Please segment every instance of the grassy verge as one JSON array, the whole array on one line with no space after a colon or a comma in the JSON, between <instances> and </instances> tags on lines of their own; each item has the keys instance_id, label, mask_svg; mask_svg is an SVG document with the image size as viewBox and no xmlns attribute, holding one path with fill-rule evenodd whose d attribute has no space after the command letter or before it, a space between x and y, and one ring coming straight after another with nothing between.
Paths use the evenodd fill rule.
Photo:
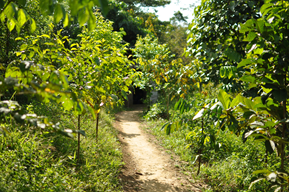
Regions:
<instances>
[{"instance_id":1,"label":"grassy verge","mask_svg":"<svg viewBox=\"0 0 290 193\"><path fill-rule=\"evenodd\" d=\"M180 166L184 173L192 176L196 180L204 181L208 186L208 188L202 191L224 192L251 191L262 191L266 186L265 182L257 184L250 191L248 188L250 184L253 171L263 168L264 164L260 164L265 160L261 160L263 156L260 152L263 152L263 148L262 144L254 143L253 140L249 140L244 144L241 139L233 135L226 131L220 134L220 138L224 138L224 150L218 152L212 151L206 153L208 157L202 161L201 170L199 176L196 175L197 167L197 163L192 164L195 158L195 153L192 152L191 148L186 148L190 141L186 140L186 136L189 131L185 129L174 132L170 135L166 135L164 131L160 131L161 126L166 122L160 119L161 120L146 121L147 127L146 129L151 131L152 134L156 136L162 146L180 156L180 159L188 163Z\"/></svg>"},{"instance_id":2,"label":"grassy verge","mask_svg":"<svg viewBox=\"0 0 290 193\"><path fill-rule=\"evenodd\" d=\"M122 155L116 135L117 134L112 125L112 117L102 111L99 126L99 144L95 143L95 122L89 117L81 116L81 129L86 131L86 137L81 137L81 147L80 162L78 165L76 157L77 143L77 138L72 139L55 133L50 133L36 130L32 127L19 127L13 124L4 126L10 130L10 134L6 136L0 133L0 166L1 170L0 175L0 191L20 191L45 192L52 191L56 192L73 191L100 191L102 192L123 191L118 179L119 170L122 166ZM76 128L77 124L76 117L70 114L65 114L58 110L56 106L52 104L48 106L40 104L34 104L34 106L28 106L28 111L44 114L56 121L61 121L62 126L66 128Z\"/></svg>"},{"instance_id":3,"label":"grassy verge","mask_svg":"<svg viewBox=\"0 0 290 193\"><path fill-rule=\"evenodd\" d=\"M178 155L181 159L187 163L181 166L185 173L192 176L195 180L204 181L208 186L204 191L222 192L253 191L262 191L269 190L270 184L267 180L262 180L255 184L249 189L251 182L258 178L258 174L252 172L267 168L273 171L279 169L280 159L274 154L267 154L264 143L249 137L244 143L241 134L238 136L226 128L223 130L215 127L214 120L205 121L204 128L210 129L215 132L215 147L208 141L211 140L209 132L201 136L201 120L192 121L193 117L197 114L204 104L207 104L210 99L216 98L217 93L217 89L213 87L209 88L203 88L211 92L206 91L201 93L197 92L191 93L193 96L186 101L192 101L189 110L182 113L178 110L174 110L174 102L171 102L169 109L170 119L166 120L161 116L165 113L166 102L162 101L153 105L150 110L144 114L144 119L148 126L146 129L156 136L162 146ZM173 124L177 120L181 120L170 134L166 135L165 129L161 131L162 126L168 122ZM198 166L197 155L201 154L197 152L202 148L200 173L197 175ZM204 136L209 139L199 143Z\"/></svg>"}]
</instances>

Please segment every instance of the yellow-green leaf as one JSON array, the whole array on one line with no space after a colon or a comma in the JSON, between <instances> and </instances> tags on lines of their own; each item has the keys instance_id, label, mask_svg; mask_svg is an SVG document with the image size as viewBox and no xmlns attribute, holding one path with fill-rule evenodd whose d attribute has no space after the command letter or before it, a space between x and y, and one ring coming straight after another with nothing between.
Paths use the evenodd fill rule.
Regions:
<instances>
[{"instance_id":1,"label":"yellow-green leaf","mask_svg":"<svg viewBox=\"0 0 290 193\"><path fill-rule=\"evenodd\" d=\"M65 13L63 24L64 27L67 27L69 23L69 17L67 13Z\"/></svg>"},{"instance_id":2,"label":"yellow-green leaf","mask_svg":"<svg viewBox=\"0 0 290 193\"><path fill-rule=\"evenodd\" d=\"M30 20L30 32L33 33L36 29L36 23L34 19L32 17Z\"/></svg>"},{"instance_id":3,"label":"yellow-green leaf","mask_svg":"<svg viewBox=\"0 0 290 193\"><path fill-rule=\"evenodd\" d=\"M23 9L19 9L18 13L17 14L17 19L18 23L17 23L20 29L26 22L27 20L27 14L25 10Z\"/></svg>"},{"instance_id":4,"label":"yellow-green leaf","mask_svg":"<svg viewBox=\"0 0 290 193\"><path fill-rule=\"evenodd\" d=\"M8 20L12 19L14 17L15 13L17 13L16 9L17 5L12 2L5 8L5 10L3 12L6 16Z\"/></svg>"},{"instance_id":5,"label":"yellow-green leaf","mask_svg":"<svg viewBox=\"0 0 290 193\"><path fill-rule=\"evenodd\" d=\"M61 22L60 21L64 16L64 9L62 5L60 4L56 4L54 14L54 21L57 23Z\"/></svg>"},{"instance_id":6,"label":"yellow-green leaf","mask_svg":"<svg viewBox=\"0 0 290 193\"><path fill-rule=\"evenodd\" d=\"M7 21L7 26L10 32L11 31L14 29L14 28L16 24L16 20L13 18Z\"/></svg>"},{"instance_id":7,"label":"yellow-green leaf","mask_svg":"<svg viewBox=\"0 0 290 193\"><path fill-rule=\"evenodd\" d=\"M89 15L88 11L86 7L85 7L81 9L80 9L78 13L78 19L80 26L83 26L86 22L88 19Z\"/></svg>"}]
</instances>

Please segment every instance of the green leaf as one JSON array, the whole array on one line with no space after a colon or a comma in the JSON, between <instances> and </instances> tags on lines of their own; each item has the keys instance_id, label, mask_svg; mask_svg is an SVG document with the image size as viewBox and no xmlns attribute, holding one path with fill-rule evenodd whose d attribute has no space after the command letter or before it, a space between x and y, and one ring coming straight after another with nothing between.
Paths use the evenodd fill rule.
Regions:
<instances>
[{"instance_id":1,"label":"green leaf","mask_svg":"<svg viewBox=\"0 0 290 193\"><path fill-rule=\"evenodd\" d=\"M26 58L26 54L22 54L21 57L22 60L25 60Z\"/></svg>"},{"instance_id":2,"label":"green leaf","mask_svg":"<svg viewBox=\"0 0 290 193\"><path fill-rule=\"evenodd\" d=\"M24 9L20 9L17 13L17 19L18 23L17 23L19 27L20 28L25 24L27 20L27 16L28 16L25 10Z\"/></svg>"},{"instance_id":3,"label":"green leaf","mask_svg":"<svg viewBox=\"0 0 290 193\"><path fill-rule=\"evenodd\" d=\"M171 131L171 125L173 124L169 123L171 124L166 125L164 129L165 129L167 135L170 135Z\"/></svg>"},{"instance_id":4,"label":"green leaf","mask_svg":"<svg viewBox=\"0 0 290 193\"><path fill-rule=\"evenodd\" d=\"M16 10L17 6L17 5L12 2L5 8L5 10L3 12L6 16L8 20L12 19L17 12Z\"/></svg>"},{"instance_id":5,"label":"green leaf","mask_svg":"<svg viewBox=\"0 0 290 193\"><path fill-rule=\"evenodd\" d=\"M162 126L160 130L162 131L170 122L165 123L163 126Z\"/></svg>"},{"instance_id":6,"label":"green leaf","mask_svg":"<svg viewBox=\"0 0 290 193\"><path fill-rule=\"evenodd\" d=\"M25 43L20 46L20 51L23 51L27 49L28 45Z\"/></svg>"},{"instance_id":7,"label":"green leaf","mask_svg":"<svg viewBox=\"0 0 290 193\"><path fill-rule=\"evenodd\" d=\"M0 15L0 20L3 24L5 21L6 17L3 11Z\"/></svg>"},{"instance_id":8,"label":"green leaf","mask_svg":"<svg viewBox=\"0 0 290 193\"><path fill-rule=\"evenodd\" d=\"M73 107L73 101L72 100L67 98L68 97L65 97L61 100L63 101L62 104L63 107L65 108L63 109L68 111L72 109Z\"/></svg>"},{"instance_id":9,"label":"green leaf","mask_svg":"<svg viewBox=\"0 0 290 193\"><path fill-rule=\"evenodd\" d=\"M238 64L237 68L239 68L247 65L250 64L254 63L256 61L253 59L244 59Z\"/></svg>"},{"instance_id":10,"label":"green leaf","mask_svg":"<svg viewBox=\"0 0 290 193\"><path fill-rule=\"evenodd\" d=\"M65 13L65 11L62 5L60 4L56 4L54 12L54 19L55 23L59 23L62 18L63 20Z\"/></svg>"},{"instance_id":11,"label":"green leaf","mask_svg":"<svg viewBox=\"0 0 290 193\"><path fill-rule=\"evenodd\" d=\"M254 26L253 26L255 22L255 19L250 19L248 20L243 24L241 26L240 32L243 33L250 31L252 31Z\"/></svg>"},{"instance_id":12,"label":"green leaf","mask_svg":"<svg viewBox=\"0 0 290 193\"><path fill-rule=\"evenodd\" d=\"M261 54L263 53L264 49L262 48L258 48L254 50L254 54L262 55Z\"/></svg>"},{"instance_id":13,"label":"green leaf","mask_svg":"<svg viewBox=\"0 0 290 193\"><path fill-rule=\"evenodd\" d=\"M90 11L90 16L88 20L88 27L89 31L91 31L95 29L96 23L96 18Z\"/></svg>"},{"instance_id":14,"label":"green leaf","mask_svg":"<svg viewBox=\"0 0 290 193\"><path fill-rule=\"evenodd\" d=\"M220 69L220 74L221 78L225 78L225 77L229 79L234 76L234 75L237 70L235 66L222 66ZM234 58L237 59L239 60L239 57L236 57L238 58Z\"/></svg>"},{"instance_id":15,"label":"green leaf","mask_svg":"<svg viewBox=\"0 0 290 193\"><path fill-rule=\"evenodd\" d=\"M89 13L86 7L84 7L78 11L78 19L80 26L83 26L87 21L89 17Z\"/></svg>"},{"instance_id":16,"label":"green leaf","mask_svg":"<svg viewBox=\"0 0 290 193\"><path fill-rule=\"evenodd\" d=\"M181 97L178 101L178 102L175 103L174 108L175 111L179 109L178 108L182 100L182 99Z\"/></svg>"},{"instance_id":17,"label":"green leaf","mask_svg":"<svg viewBox=\"0 0 290 193\"><path fill-rule=\"evenodd\" d=\"M220 69L220 77L222 78L226 77L226 67L225 69L223 65Z\"/></svg>"},{"instance_id":18,"label":"green leaf","mask_svg":"<svg viewBox=\"0 0 290 193\"><path fill-rule=\"evenodd\" d=\"M36 29L36 23L34 19L32 17L30 20L30 32L33 33Z\"/></svg>"},{"instance_id":19,"label":"green leaf","mask_svg":"<svg viewBox=\"0 0 290 193\"><path fill-rule=\"evenodd\" d=\"M121 93L123 97L124 97L127 101L128 99L127 93L123 90L122 89Z\"/></svg>"},{"instance_id":20,"label":"green leaf","mask_svg":"<svg viewBox=\"0 0 290 193\"><path fill-rule=\"evenodd\" d=\"M257 170L253 172L253 176L255 174L266 174L266 175L271 173L271 171L267 169L263 169L261 170Z\"/></svg>"},{"instance_id":21,"label":"green leaf","mask_svg":"<svg viewBox=\"0 0 290 193\"><path fill-rule=\"evenodd\" d=\"M266 3L264 4L263 4L260 10L261 14L262 12L262 15L266 16L264 15L268 13L267 12L271 9L269 8L273 6L273 4L271 3Z\"/></svg>"},{"instance_id":22,"label":"green leaf","mask_svg":"<svg viewBox=\"0 0 290 193\"><path fill-rule=\"evenodd\" d=\"M86 132L83 130L76 130L75 132L80 134L86 137Z\"/></svg>"},{"instance_id":23,"label":"green leaf","mask_svg":"<svg viewBox=\"0 0 290 193\"><path fill-rule=\"evenodd\" d=\"M258 18L260 19L256 20L256 22L258 29L259 32L262 33L264 32L264 27L265 23L263 19L264 18Z\"/></svg>"},{"instance_id":24,"label":"green leaf","mask_svg":"<svg viewBox=\"0 0 290 193\"><path fill-rule=\"evenodd\" d=\"M13 17L11 20L10 18L7 22L7 26L10 32L11 31L14 29L14 28L16 24L16 21Z\"/></svg>"},{"instance_id":25,"label":"green leaf","mask_svg":"<svg viewBox=\"0 0 290 193\"><path fill-rule=\"evenodd\" d=\"M227 94L224 90L220 90L219 95L218 93L218 98L219 100L222 104L224 109L228 109L230 106L231 101L230 99L230 95Z\"/></svg>"},{"instance_id":26,"label":"green leaf","mask_svg":"<svg viewBox=\"0 0 290 193\"><path fill-rule=\"evenodd\" d=\"M69 24L69 17L68 13L65 12L65 14L63 22L63 27L67 27Z\"/></svg>"},{"instance_id":27,"label":"green leaf","mask_svg":"<svg viewBox=\"0 0 290 193\"><path fill-rule=\"evenodd\" d=\"M185 104L186 106L185 102L182 102L181 106L180 107L180 112L182 115L185 109Z\"/></svg>"},{"instance_id":28,"label":"green leaf","mask_svg":"<svg viewBox=\"0 0 290 193\"><path fill-rule=\"evenodd\" d=\"M246 38L243 39L243 41L251 42L252 41L256 38L257 35L256 32L249 32Z\"/></svg>"},{"instance_id":29,"label":"green leaf","mask_svg":"<svg viewBox=\"0 0 290 193\"><path fill-rule=\"evenodd\" d=\"M238 94L231 102L230 107L233 107L237 105L243 101L243 96L242 98L241 94Z\"/></svg>"},{"instance_id":30,"label":"green leaf","mask_svg":"<svg viewBox=\"0 0 290 193\"><path fill-rule=\"evenodd\" d=\"M245 82L250 82L251 83L256 82L256 78L254 76L250 75L245 75L239 79Z\"/></svg>"}]
</instances>

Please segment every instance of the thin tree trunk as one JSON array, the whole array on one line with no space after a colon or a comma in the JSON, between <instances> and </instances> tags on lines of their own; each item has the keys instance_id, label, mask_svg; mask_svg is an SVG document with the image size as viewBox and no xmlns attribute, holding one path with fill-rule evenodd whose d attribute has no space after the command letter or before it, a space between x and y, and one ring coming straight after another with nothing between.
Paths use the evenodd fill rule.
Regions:
<instances>
[{"instance_id":1,"label":"thin tree trunk","mask_svg":"<svg viewBox=\"0 0 290 193\"><path fill-rule=\"evenodd\" d=\"M78 133L78 143L77 158L77 162L80 163L80 133ZM78 130L80 130L80 116L82 115L78 115Z\"/></svg>"},{"instance_id":2,"label":"thin tree trunk","mask_svg":"<svg viewBox=\"0 0 290 193\"><path fill-rule=\"evenodd\" d=\"M201 160L202 149L203 147L204 141L203 139L200 150L199 151L199 156L198 161L199 161L197 174L198 176L200 172ZM203 135L204 125L204 119L202 116L202 126L201 124L202 129L202 133Z\"/></svg>"},{"instance_id":3,"label":"thin tree trunk","mask_svg":"<svg viewBox=\"0 0 290 193\"><path fill-rule=\"evenodd\" d=\"M167 109L166 116L169 121L169 108L170 96L170 92L168 95L167 105Z\"/></svg>"},{"instance_id":4,"label":"thin tree trunk","mask_svg":"<svg viewBox=\"0 0 290 193\"><path fill-rule=\"evenodd\" d=\"M96 143L98 143L98 131L99 117L99 113L97 113L96 118Z\"/></svg>"},{"instance_id":5,"label":"thin tree trunk","mask_svg":"<svg viewBox=\"0 0 290 193\"><path fill-rule=\"evenodd\" d=\"M198 164L198 169L197 174L198 176L200 172L201 158L201 150L199 150Z\"/></svg>"}]
</instances>

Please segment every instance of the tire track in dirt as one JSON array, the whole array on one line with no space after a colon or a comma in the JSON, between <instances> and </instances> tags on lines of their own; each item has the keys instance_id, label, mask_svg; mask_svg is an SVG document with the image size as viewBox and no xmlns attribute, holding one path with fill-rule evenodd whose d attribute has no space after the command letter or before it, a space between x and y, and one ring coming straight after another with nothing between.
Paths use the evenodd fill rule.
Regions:
<instances>
[{"instance_id":1,"label":"tire track in dirt","mask_svg":"<svg viewBox=\"0 0 290 193\"><path fill-rule=\"evenodd\" d=\"M138 116L142 111L142 106L134 106L134 110L130 111L124 111L116 114L116 120L114 124L115 128L120 132L118 136L122 146L123 158L125 165L120 176L121 181L123 185L124 191L129 192L137 191L140 192L182 192L180 191L200 192L201 184L193 184L188 181L187 176L179 172L178 168L174 167L174 160L172 160L168 154L160 150L162 148L155 144L148 141L154 137L147 133L140 128L141 124Z\"/></svg>"}]
</instances>

